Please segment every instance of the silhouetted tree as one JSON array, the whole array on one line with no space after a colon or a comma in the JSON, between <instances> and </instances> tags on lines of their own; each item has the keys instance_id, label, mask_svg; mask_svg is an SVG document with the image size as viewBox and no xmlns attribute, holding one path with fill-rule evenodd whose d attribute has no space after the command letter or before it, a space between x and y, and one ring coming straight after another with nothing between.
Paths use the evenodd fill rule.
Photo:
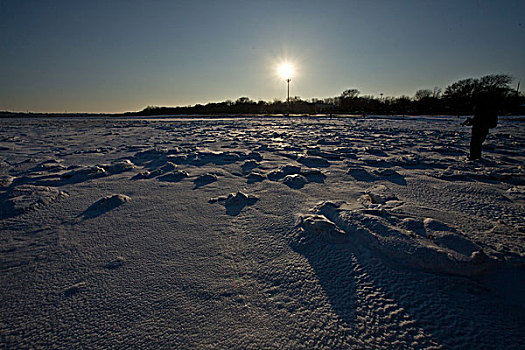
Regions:
<instances>
[{"instance_id":1,"label":"silhouetted tree","mask_svg":"<svg viewBox=\"0 0 525 350\"><path fill-rule=\"evenodd\" d=\"M484 91L492 92L505 93L511 91L510 83L512 82L512 78L510 75L502 74L494 74L490 75L484 76L479 79L478 89Z\"/></svg>"},{"instance_id":2,"label":"silhouetted tree","mask_svg":"<svg viewBox=\"0 0 525 350\"><path fill-rule=\"evenodd\" d=\"M472 101L476 94L484 92L490 92L497 93L501 95L505 95L511 90L509 85L512 81L512 77L510 75L502 74L495 74L491 75L487 75L477 79L472 78L460 80L448 86L445 90L443 97L448 100L446 104L455 112L461 114L468 114L472 112L473 105Z\"/></svg>"},{"instance_id":3,"label":"silhouetted tree","mask_svg":"<svg viewBox=\"0 0 525 350\"><path fill-rule=\"evenodd\" d=\"M478 81L475 79L470 78L466 79L463 79L453 83L446 88L444 93L444 97L447 98L468 99L472 98L473 94L475 90L478 85Z\"/></svg>"},{"instance_id":4,"label":"silhouetted tree","mask_svg":"<svg viewBox=\"0 0 525 350\"><path fill-rule=\"evenodd\" d=\"M440 98L441 94L441 89L435 86L433 90L427 89L421 89L417 91L414 96L413 109L414 113L423 114L433 114L438 112L441 108Z\"/></svg>"},{"instance_id":5,"label":"silhouetted tree","mask_svg":"<svg viewBox=\"0 0 525 350\"><path fill-rule=\"evenodd\" d=\"M343 91L339 98L339 104L342 111L347 112L355 113L356 112L360 109L360 104L358 98L360 91L356 89L348 89Z\"/></svg>"},{"instance_id":6,"label":"silhouetted tree","mask_svg":"<svg viewBox=\"0 0 525 350\"><path fill-rule=\"evenodd\" d=\"M432 94L432 97L437 99L441 97L442 89L438 87L434 87Z\"/></svg>"},{"instance_id":7,"label":"silhouetted tree","mask_svg":"<svg viewBox=\"0 0 525 350\"><path fill-rule=\"evenodd\" d=\"M353 99L357 98L360 93L361 92L357 89L348 89L344 91L343 91L340 97L342 98L340 99Z\"/></svg>"},{"instance_id":8,"label":"silhouetted tree","mask_svg":"<svg viewBox=\"0 0 525 350\"><path fill-rule=\"evenodd\" d=\"M240 97L236 100L236 104L244 104L249 103L252 101L247 97Z\"/></svg>"},{"instance_id":9,"label":"silhouetted tree","mask_svg":"<svg viewBox=\"0 0 525 350\"><path fill-rule=\"evenodd\" d=\"M417 90L414 96L414 100L419 101L424 100L422 99L427 99L433 96L433 91L429 89L419 89L421 90Z\"/></svg>"}]
</instances>

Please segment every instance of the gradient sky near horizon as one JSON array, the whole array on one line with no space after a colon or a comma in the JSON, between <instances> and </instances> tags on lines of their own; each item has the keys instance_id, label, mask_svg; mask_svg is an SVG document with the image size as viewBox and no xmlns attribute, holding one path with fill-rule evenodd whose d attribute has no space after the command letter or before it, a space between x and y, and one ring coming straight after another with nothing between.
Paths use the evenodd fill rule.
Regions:
<instances>
[{"instance_id":1,"label":"gradient sky near horizon","mask_svg":"<svg viewBox=\"0 0 525 350\"><path fill-rule=\"evenodd\" d=\"M525 82L525 4L523 0L479 1L390 1L260 1L209 1L115 0L111 1L43 0L0 0L0 110L46 112L109 112L138 111L149 105L166 106L188 105L248 97L255 100L286 99L286 84L277 74L277 63L287 60L297 67L290 86L291 95L306 98L335 97L348 88L358 88L362 95L411 96L420 88L444 87L459 79L506 72L514 77L514 86L519 81Z\"/></svg>"}]
</instances>

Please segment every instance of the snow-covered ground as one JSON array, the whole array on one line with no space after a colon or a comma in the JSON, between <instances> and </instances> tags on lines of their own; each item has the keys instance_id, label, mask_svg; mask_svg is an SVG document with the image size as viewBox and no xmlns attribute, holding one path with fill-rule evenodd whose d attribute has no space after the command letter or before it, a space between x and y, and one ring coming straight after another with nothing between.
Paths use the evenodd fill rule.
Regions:
<instances>
[{"instance_id":1,"label":"snow-covered ground","mask_svg":"<svg viewBox=\"0 0 525 350\"><path fill-rule=\"evenodd\" d=\"M482 162L466 162L470 129L459 125L462 119L452 117L416 118L251 118L219 119L142 119L138 118L0 119L0 338L2 348L48 347L53 348L219 348L223 349L298 348L387 348L491 348L498 349L525 348L525 123L503 120L485 142Z\"/></svg>"}]
</instances>

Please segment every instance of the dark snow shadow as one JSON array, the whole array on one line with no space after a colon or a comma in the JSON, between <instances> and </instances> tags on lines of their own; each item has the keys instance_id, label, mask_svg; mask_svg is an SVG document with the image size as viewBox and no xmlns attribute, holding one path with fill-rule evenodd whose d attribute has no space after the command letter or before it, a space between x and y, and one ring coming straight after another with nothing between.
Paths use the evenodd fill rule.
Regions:
<instances>
[{"instance_id":1,"label":"dark snow shadow","mask_svg":"<svg viewBox=\"0 0 525 350\"><path fill-rule=\"evenodd\" d=\"M259 166L259 164L257 161L253 160L247 160L241 165L241 169L243 174L249 174L251 171Z\"/></svg>"},{"instance_id":2,"label":"dark snow shadow","mask_svg":"<svg viewBox=\"0 0 525 350\"><path fill-rule=\"evenodd\" d=\"M208 173L209 174L204 174L200 176L193 181L194 183L194 190L217 181L218 177L214 174Z\"/></svg>"},{"instance_id":3,"label":"dark snow shadow","mask_svg":"<svg viewBox=\"0 0 525 350\"><path fill-rule=\"evenodd\" d=\"M356 284L353 271L353 264L351 258L351 252L344 248L335 244L328 244L324 242L310 242L310 244L292 244L292 249L296 252L306 257L311 267L313 268L321 286L325 292L330 304L337 315L350 327L355 326L356 324L357 311Z\"/></svg>"},{"instance_id":4,"label":"dark snow shadow","mask_svg":"<svg viewBox=\"0 0 525 350\"><path fill-rule=\"evenodd\" d=\"M386 180L399 185L405 186L407 185L407 181L406 181L404 176L400 174L396 174L394 175L388 176L384 178Z\"/></svg>"},{"instance_id":5,"label":"dark snow shadow","mask_svg":"<svg viewBox=\"0 0 525 350\"><path fill-rule=\"evenodd\" d=\"M110 270L115 270L122 267L125 264L126 260L125 258L121 256L117 256L117 257L107 262L107 263L101 266L104 268Z\"/></svg>"},{"instance_id":6,"label":"dark snow shadow","mask_svg":"<svg viewBox=\"0 0 525 350\"><path fill-rule=\"evenodd\" d=\"M372 182L376 180L378 178L366 170L362 168L352 168L347 171L347 172L350 176L354 178L355 180L363 182Z\"/></svg>"},{"instance_id":7,"label":"dark snow shadow","mask_svg":"<svg viewBox=\"0 0 525 350\"><path fill-rule=\"evenodd\" d=\"M358 338L365 337L380 338L388 342L402 340L417 348L426 348L440 345L446 348L463 347L476 343L495 344L501 345L519 341L525 323L521 315L522 305L513 305L499 297L495 299L495 295L505 295L494 288L495 282L487 283L488 274L477 277L466 277L421 271L417 266L406 266L390 256L372 248L363 246L353 233L340 228L318 214L306 219L302 219L293 232L290 245L293 250L306 258L313 269L334 311ZM439 244L452 245L470 252L474 248L463 242L449 242L445 240ZM509 294L522 294L525 288L518 288ZM472 303L472 298L476 298L476 303Z\"/></svg>"},{"instance_id":8,"label":"dark snow shadow","mask_svg":"<svg viewBox=\"0 0 525 350\"><path fill-rule=\"evenodd\" d=\"M0 220L13 217L17 215L20 212L16 210L14 205L9 199L6 194L0 194Z\"/></svg>"},{"instance_id":9,"label":"dark snow shadow","mask_svg":"<svg viewBox=\"0 0 525 350\"><path fill-rule=\"evenodd\" d=\"M252 198L248 198L244 201L239 203L225 203L226 213L231 216L236 216L240 214L240 213L245 207L254 205L258 200L257 198L251 197Z\"/></svg>"},{"instance_id":10,"label":"dark snow shadow","mask_svg":"<svg viewBox=\"0 0 525 350\"><path fill-rule=\"evenodd\" d=\"M316 156L301 156L296 160L300 163L308 167L313 168L326 168L330 166L330 162L328 161L324 158Z\"/></svg>"},{"instance_id":11,"label":"dark snow shadow","mask_svg":"<svg viewBox=\"0 0 525 350\"><path fill-rule=\"evenodd\" d=\"M82 218L87 219L95 218L108 212L131 200L131 198L125 195L119 194L115 194L102 198L94 203L78 216L84 217Z\"/></svg>"},{"instance_id":12,"label":"dark snow shadow","mask_svg":"<svg viewBox=\"0 0 525 350\"><path fill-rule=\"evenodd\" d=\"M251 172L247 177L247 182L248 184L252 184L257 182L261 182L265 180L266 178L267 177L262 174L257 172Z\"/></svg>"},{"instance_id":13,"label":"dark snow shadow","mask_svg":"<svg viewBox=\"0 0 525 350\"><path fill-rule=\"evenodd\" d=\"M385 180L396 184L405 186L407 183L404 176L400 174L394 170L390 168L381 168L375 169L370 172L364 168L360 167L351 167L347 172L347 174L354 178L356 181L365 182L372 182L380 180Z\"/></svg>"}]
</instances>

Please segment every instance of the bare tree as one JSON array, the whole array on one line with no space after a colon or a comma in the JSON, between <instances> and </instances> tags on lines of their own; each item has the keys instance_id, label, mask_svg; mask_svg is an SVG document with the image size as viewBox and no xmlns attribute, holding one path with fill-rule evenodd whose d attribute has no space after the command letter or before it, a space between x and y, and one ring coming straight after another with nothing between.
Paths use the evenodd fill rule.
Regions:
<instances>
[{"instance_id":1,"label":"bare tree","mask_svg":"<svg viewBox=\"0 0 525 350\"><path fill-rule=\"evenodd\" d=\"M360 93L361 92L357 89L348 89L344 91L343 91L341 95L341 98L344 99L352 99L357 98Z\"/></svg>"},{"instance_id":2,"label":"bare tree","mask_svg":"<svg viewBox=\"0 0 525 350\"><path fill-rule=\"evenodd\" d=\"M419 101L424 100L422 99L427 99L433 96L433 91L429 89L419 89L421 90L417 90L414 96L414 100Z\"/></svg>"},{"instance_id":3,"label":"bare tree","mask_svg":"<svg viewBox=\"0 0 525 350\"><path fill-rule=\"evenodd\" d=\"M436 86L436 88L435 86L432 93L432 97L437 99L441 97L442 89Z\"/></svg>"}]
</instances>

